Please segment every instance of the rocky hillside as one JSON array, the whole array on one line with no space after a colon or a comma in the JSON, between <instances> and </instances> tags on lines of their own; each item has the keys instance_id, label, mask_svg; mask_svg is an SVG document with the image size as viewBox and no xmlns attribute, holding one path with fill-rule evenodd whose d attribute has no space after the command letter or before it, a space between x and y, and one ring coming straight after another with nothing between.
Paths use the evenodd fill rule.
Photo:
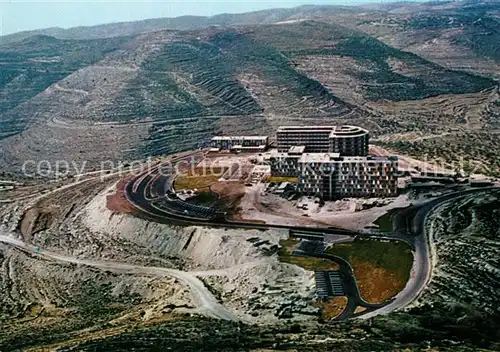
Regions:
<instances>
[{"instance_id":1,"label":"rocky hillside","mask_svg":"<svg viewBox=\"0 0 500 352\"><path fill-rule=\"evenodd\" d=\"M263 12L248 14L249 18L223 22L224 26L180 30L163 30L141 34L124 31L119 36L89 35L84 39L63 39L45 35L29 36L21 40L4 42L0 46L0 63L5 73L0 81L0 145L6 152L0 155L0 165L6 170L18 173L25 160L68 160L86 164L89 169L99 168L102 161L130 160L189 149L202 145L214 134L247 133L271 134L279 124L330 123L346 123L359 124L373 131L373 135L418 131L467 131L498 125L498 97L486 100L497 87L496 4L488 9L454 5L426 12L399 13L393 9L362 11L358 8L335 11L328 7L303 7L291 10L277 10L275 19L262 20ZM453 52L445 45L437 51L443 41L421 40L420 31L441 37L452 31L455 36L447 38ZM430 41L437 46L427 54L423 50ZM404 38L416 38L411 46L402 45ZM435 99L431 110L426 109L428 99ZM451 13L450 24L443 19ZM472 104L462 104L463 99L471 100ZM101 34L105 27L93 28ZM475 65L465 66L472 59Z\"/></svg>"},{"instance_id":2,"label":"rocky hillside","mask_svg":"<svg viewBox=\"0 0 500 352\"><path fill-rule=\"evenodd\" d=\"M455 203L445 205L432 212L427 222L433 248L435 268L430 284L420 299L404 311L365 320L357 319L341 322L324 322L298 304L310 301L314 293L313 273L293 265L277 262L276 251L278 240L287 237L286 231L268 230L209 229L198 227L179 227L153 223L125 214L113 213L105 207L113 179L106 183L90 178L87 182L64 188L52 186L41 198L0 204L1 231L8 231L5 227L21 228L20 239L43 249L42 254L57 253L57 258L78 258L95 264L80 265L26 253L12 246L0 244L0 286L5 294L0 297L0 350L48 349L71 350L146 350L157 349L220 350L221 345L227 350L293 349L321 351L353 351L423 350L456 351L499 350L500 344L497 299L500 192L485 192L484 196L474 198L466 197ZM200 280L224 305L252 324L230 322L201 317L192 291L185 284L161 272L170 268L179 268L194 279ZM277 314L284 305L293 308L293 315L287 318ZM28 222L48 225L43 227L25 226Z\"/></svg>"},{"instance_id":3,"label":"rocky hillside","mask_svg":"<svg viewBox=\"0 0 500 352\"><path fill-rule=\"evenodd\" d=\"M0 191L0 350L152 350L251 350L360 351L424 350L455 351L500 350L498 297L499 277L500 194L492 191L474 199L467 197L434 210L427 220L435 268L430 285L419 300L405 310L365 320L324 323L310 303L314 295L314 273L279 261L276 253L287 232L175 226L150 222L109 208L119 175L86 174L77 182L72 177L47 181L54 176L52 167L66 161L72 173L84 173L151 156L175 153L203 146L215 134L272 134L280 124L356 124L370 129L375 145L420 159L440 160L453 169L465 160L464 171L500 176L499 1L475 1L403 2L357 7L307 6L234 15L151 20L63 30L57 28L0 37L0 176L22 184L5 182ZM43 175L23 175L24 162L43 162ZM199 315L238 314L245 322L229 322Z\"/></svg>"},{"instance_id":4,"label":"rocky hillside","mask_svg":"<svg viewBox=\"0 0 500 352\"><path fill-rule=\"evenodd\" d=\"M498 1L479 2L472 1L468 2L451 2L447 5L441 2L442 6L436 7L426 7L422 4L414 4L415 8L411 11L392 11L387 15L377 15L353 24L388 44L403 50L411 52L443 66L466 71L474 72L499 79L500 49L498 45L500 38L500 5Z\"/></svg>"},{"instance_id":5,"label":"rocky hillside","mask_svg":"<svg viewBox=\"0 0 500 352\"><path fill-rule=\"evenodd\" d=\"M15 33L10 35L0 36L0 43L10 43L22 40L31 36L40 35L52 36L61 39L96 39L127 35L135 35L146 32L168 29L173 30L188 30L204 28L214 26L251 25L273 23L305 18L312 18L326 14L339 14L360 13L364 11L362 8L339 6L330 6L326 5L320 6L306 5L293 8L274 9L257 11L240 14L230 14L226 13L208 17L204 16L183 16L172 18L161 18L132 22L115 23L85 27L76 27L67 29L57 28L50 28L38 30Z\"/></svg>"}]
</instances>

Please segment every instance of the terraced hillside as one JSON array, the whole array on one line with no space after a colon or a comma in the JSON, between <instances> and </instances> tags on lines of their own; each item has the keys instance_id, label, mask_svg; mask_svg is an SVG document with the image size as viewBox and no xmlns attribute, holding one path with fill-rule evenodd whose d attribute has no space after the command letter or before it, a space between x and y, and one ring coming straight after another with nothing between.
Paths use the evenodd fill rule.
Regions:
<instances>
[{"instance_id":1,"label":"terraced hillside","mask_svg":"<svg viewBox=\"0 0 500 352\"><path fill-rule=\"evenodd\" d=\"M437 164L447 166L451 169L462 169L466 172L474 174L479 173L495 177L500 177L500 161L498 157L500 153L499 130L494 133L460 133L438 136L435 138L421 139L406 141L396 141L380 144L403 154L408 154L421 159L425 158L437 162Z\"/></svg>"},{"instance_id":2,"label":"terraced hillside","mask_svg":"<svg viewBox=\"0 0 500 352\"><path fill-rule=\"evenodd\" d=\"M299 119L305 116L341 116L352 112L353 107L344 103L319 83L297 71L289 60L273 47L259 42L234 29L219 29L209 31L177 33L169 31L150 33L131 39L114 39L123 44L123 49L108 55L100 61L69 74L38 95L0 116L10 128L8 133L20 133L31 122L21 136L15 136L7 143L27 146L6 156L10 165L19 165L25 159L53 159L56 152L62 160L67 155L92 162L99 160L89 154L91 143L84 129L89 128L97 141L120 140L114 147L100 149L110 153L101 160L115 160L121 156L139 157L152 153L156 154L192 148L217 133L256 133L259 124L263 131L268 130L268 124L262 114L288 116ZM65 145L65 149L39 145L73 139L72 145ZM4 94L16 94L12 87L5 87ZM42 53L37 56L38 60L47 59ZM111 130L118 122L120 129Z\"/></svg>"},{"instance_id":3,"label":"terraced hillside","mask_svg":"<svg viewBox=\"0 0 500 352\"><path fill-rule=\"evenodd\" d=\"M193 41L180 41L167 44L160 48L142 63L138 77L128 82L122 93L115 101L112 108L104 116L119 121L125 121L145 117L154 119L179 118L194 116L219 115L245 115L260 112L260 106L232 75L232 66L221 52L221 48L209 42Z\"/></svg>"},{"instance_id":4,"label":"terraced hillside","mask_svg":"<svg viewBox=\"0 0 500 352\"><path fill-rule=\"evenodd\" d=\"M27 123L34 117L35 111L29 116L17 114L15 109L35 96L72 73L80 69L93 64L101 60L107 55L119 49L119 47L129 39L124 37L111 39L87 40L61 40L46 36L35 36L13 44L0 46L0 63L2 70L0 77L0 138L17 133L23 130Z\"/></svg>"},{"instance_id":5,"label":"terraced hillside","mask_svg":"<svg viewBox=\"0 0 500 352\"><path fill-rule=\"evenodd\" d=\"M250 37L245 30L226 29L206 32L180 33L176 39L157 48L141 65L137 77L129 81L113 104L113 109L105 112L103 117L107 120L122 121L145 118L157 119L180 118L203 116L226 116L258 114L262 112L271 113L312 115L341 115L349 112L350 108L320 84L297 71L288 58L275 48Z\"/></svg>"},{"instance_id":6,"label":"terraced hillside","mask_svg":"<svg viewBox=\"0 0 500 352\"><path fill-rule=\"evenodd\" d=\"M500 48L498 44L500 40L499 22L500 6L498 2L493 1L485 3L472 2L462 7L449 7L430 12L425 11L408 14L391 13L388 17L379 15L363 21L351 24L357 28L361 29L390 45L416 54L445 67L482 74L496 79L500 79Z\"/></svg>"},{"instance_id":7,"label":"terraced hillside","mask_svg":"<svg viewBox=\"0 0 500 352\"><path fill-rule=\"evenodd\" d=\"M125 179L115 173L92 172L106 168L115 171L137 159L201 148L215 134L273 134L281 124L354 124L369 128L375 153L402 153L401 160L408 165L411 158L441 160L449 164L463 162L465 171L500 176L500 104L498 47L498 0L467 1L414 2L354 8L310 7L264 11L248 14L144 21L65 30L48 29L43 37L24 33L0 39L0 285L0 350L188 350L213 349L242 350L387 351L398 350L455 351L500 350L498 302L500 201L499 191L489 191L435 208L425 221L433 256L432 279L420 298L400 311L365 319L325 323L314 305L315 283L312 271L279 260L280 245L289 235L287 230L258 230L160 224L136 217L124 194ZM66 161L72 174L86 174L54 180L53 166ZM41 163L43 175L24 175L24 162Z\"/></svg>"},{"instance_id":8,"label":"terraced hillside","mask_svg":"<svg viewBox=\"0 0 500 352\"><path fill-rule=\"evenodd\" d=\"M293 30L296 45L292 48L288 42L281 38L286 38L283 34L291 30L287 28L282 31L280 26L259 29L266 32L264 39L273 44L294 60L305 73L315 77L321 82L330 87L340 89L339 85L351 85L347 89L351 95L358 90L364 99L371 100L385 99L398 101L403 100L416 100L447 93L460 94L474 92L493 87L496 83L492 80L457 71L447 69L425 60L411 53L404 52L389 46L373 38L346 30L328 40L328 33L339 33L339 28L311 22L302 22L288 26L298 27ZM321 39L320 45L310 45L310 37Z\"/></svg>"},{"instance_id":9,"label":"terraced hillside","mask_svg":"<svg viewBox=\"0 0 500 352\"><path fill-rule=\"evenodd\" d=\"M360 15L355 11L333 13L304 9L300 16L316 16L315 20L296 18L274 24L208 28L185 31L164 30L125 37L88 40L62 40L47 36L30 38L0 46L0 56L5 72L0 90L3 103L0 113L0 146L5 152L0 157L2 167L19 171L25 160L68 160L86 164L90 171L103 161L129 160L202 146L215 134L270 134L280 124L324 124L343 123L358 124L370 129L374 136L420 130L478 129L496 118L489 113L499 97L483 102L498 85L493 79L439 65L414 54L390 46L366 33L383 14L377 12ZM413 25L411 19L397 25L403 28ZM429 99L435 99L430 110L425 108ZM461 103L465 98L473 102L466 107Z\"/></svg>"}]
</instances>

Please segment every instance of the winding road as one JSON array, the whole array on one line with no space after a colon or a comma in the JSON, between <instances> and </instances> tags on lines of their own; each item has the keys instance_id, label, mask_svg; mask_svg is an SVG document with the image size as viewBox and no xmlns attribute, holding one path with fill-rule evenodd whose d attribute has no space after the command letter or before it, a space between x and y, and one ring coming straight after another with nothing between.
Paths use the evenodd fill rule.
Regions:
<instances>
[{"instance_id":1,"label":"winding road","mask_svg":"<svg viewBox=\"0 0 500 352\"><path fill-rule=\"evenodd\" d=\"M225 214L214 216L214 212L201 213L193 216L190 208L189 215L181 211L170 212L168 207L160 208L154 206L154 201L146 196L151 193L148 188L155 187L151 180L159 169L157 169L147 175L139 175L127 184L125 194L130 203L140 212L150 219L162 222L164 221L190 225L210 226L240 228L258 228L262 229L281 228L296 231L304 231L326 235L331 234L340 235L391 239L404 241L410 244L414 250L414 260L409 281L401 292L391 300L373 310L375 306L367 312L355 316L367 318L382 314L386 314L405 307L420 296L430 280L432 269L432 263L427 233L426 235L425 223L428 215L438 206L471 194L485 192L499 188L495 187L471 189L450 193L412 206L396 214L393 220L393 234L367 234L334 227L297 227L285 225L276 225L231 221L225 218ZM160 198L167 203L174 201L169 194L175 174L156 179L162 182L159 188L165 189L165 196Z\"/></svg>"},{"instance_id":2,"label":"winding road","mask_svg":"<svg viewBox=\"0 0 500 352\"><path fill-rule=\"evenodd\" d=\"M432 265L428 239L425 226L428 215L437 207L445 203L450 202L475 193L482 193L500 189L499 187L472 189L449 193L444 195L413 206L395 214L393 218L393 233L377 235L356 232L339 228L299 227L228 221L225 217L215 217L211 215L203 219L203 211L201 207L201 218L194 219L191 214L187 217L184 212L173 214L152 205L159 197L179 204L179 199L167 197L172 185L173 177L172 169L167 170L167 174L158 175L154 174L162 169L163 165L158 165L146 173L137 176L126 185L125 193L129 201L144 217L154 221L190 225L213 226L229 228L251 228L256 229L281 228L296 231L304 231L326 235L333 234L344 236L360 236L379 237L405 241L411 244L414 249L414 260L411 276L405 288L394 299L387 303L379 306L372 305L370 310L359 316L363 318L368 318L382 314L387 314L395 310L405 307L419 297L427 285L431 277ZM177 279L189 288L198 311L203 314L227 320L239 321L238 317L218 302L201 280L197 278L198 273L191 273L169 268L142 266L110 261L82 259L45 250L16 239L0 227L0 242L13 246L20 250L59 262L89 266L100 269L131 274L143 274L172 277ZM181 161L188 156L185 155L175 160Z\"/></svg>"},{"instance_id":3,"label":"winding road","mask_svg":"<svg viewBox=\"0 0 500 352\"><path fill-rule=\"evenodd\" d=\"M483 188L471 189L449 193L417 205L413 206L395 214L393 221L393 237L410 240L414 250L414 260L410 278L405 287L394 299L393 301L381 308L363 315L359 317L366 319L377 315L386 314L405 307L417 299L421 295L431 279L433 265L430 250L429 235L425 226L429 216L436 208L445 204L476 193L480 194L500 189L499 187L489 187Z\"/></svg>"},{"instance_id":4,"label":"winding road","mask_svg":"<svg viewBox=\"0 0 500 352\"><path fill-rule=\"evenodd\" d=\"M157 222L184 225L195 225L230 228L266 229L274 228L287 230L291 229L326 234L354 236L359 235L359 232L336 227L294 226L241 221L234 221L226 218L226 214L209 207L195 206L180 200L173 192L173 183L175 176L175 171L179 169L179 164L186 166L195 159L201 156L203 152L196 152L171 159L167 165L159 165L135 177L126 184L124 193L129 203L145 218ZM157 197L152 197L153 193Z\"/></svg>"},{"instance_id":5,"label":"winding road","mask_svg":"<svg viewBox=\"0 0 500 352\"><path fill-rule=\"evenodd\" d=\"M158 267L152 267L100 260L98 261L82 259L44 250L9 236L0 227L0 242L10 245L22 251L55 261L65 263L69 263L87 266L105 270L129 274L142 274L173 277L177 279L189 288L194 300L198 312L205 315L223 319L236 321L240 320L217 301L213 295L197 277L191 273L173 269Z\"/></svg>"},{"instance_id":6,"label":"winding road","mask_svg":"<svg viewBox=\"0 0 500 352\"><path fill-rule=\"evenodd\" d=\"M366 308L366 312L361 313L357 316L363 315L386 306L390 302L374 303L369 303L363 299L360 293L356 278L355 277L353 268L348 261L338 256L330 254L324 252L324 248L318 252L316 249L312 251L308 250L309 245L305 244L305 247L301 241L301 246L293 252L293 255L302 256L307 256L325 259L329 260L338 264L339 268L338 272L340 272L343 278L343 284L345 296L347 297L347 305L340 315L339 315L334 319L338 321L347 319L355 316L355 311L358 306ZM314 247L314 240L311 245ZM311 241L305 241L307 242L311 243Z\"/></svg>"}]
</instances>

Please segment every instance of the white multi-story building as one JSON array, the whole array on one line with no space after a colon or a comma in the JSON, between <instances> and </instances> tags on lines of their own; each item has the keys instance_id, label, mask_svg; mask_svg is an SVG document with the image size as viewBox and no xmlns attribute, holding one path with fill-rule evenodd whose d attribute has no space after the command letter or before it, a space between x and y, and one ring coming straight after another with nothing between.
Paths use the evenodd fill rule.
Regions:
<instances>
[{"instance_id":1,"label":"white multi-story building","mask_svg":"<svg viewBox=\"0 0 500 352\"><path fill-rule=\"evenodd\" d=\"M287 152L292 146L304 146L306 151L310 153L324 153L328 152L339 153L344 156L365 156L368 154L369 132L361 127L355 126L349 126L282 126L277 129L277 146L279 152Z\"/></svg>"},{"instance_id":2,"label":"white multi-story building","mask_svg":"<svg viewBox=\"0 0 500 352\"><path fill-rule=\"evenodd\" d=\"M325 200L338 199L346 197L392 197L397 195L398 157L376 157L372 156L362 157L344 157L337 153L305 153L298 160L298 191L303 194L317 196Z\"/></svg>"},{"instance_id":3,"label":"white multi-story building","mask_svg":"<svg viewBox=\"0 0 500 352\"><path fill-rule=\"evenodd\" d=\"M389 197L397 195L398 157L386 157L368 156L369 131L356 126L283 126L277 130L277 140L278 152L270 158L271 164L271 174L279 176L293 176L298 178L298 192L307 195L314 195L326 200L347 197Z\"/></svg>"},{"instance_id":4,"label":"white multi-story building","mask_svg":"<svg viewBox=\"0 0 500 352\"><path fill-rule=\"evenodd\" d=\"M277 137L277 147L279 152L288 152L289 149L294 146L304 146L308 152L329 152L330 142L329 137L335 126L282 126L278 128L276 135Z\"/></svg>"},{"instance_id":5,"label":"white multi-story building","mask_svg":"<svg viewBox=\"0 0 500 352\"><path fill-rule=\"evenodd\" d=\"M291 147L287 153L280 152L276 152L272 153L269 160L271 165L271 174L276 176L289 177L298 177L298 161L301 157L306 147L300 146L295 146Z\"/></svg>"}]
</instances>

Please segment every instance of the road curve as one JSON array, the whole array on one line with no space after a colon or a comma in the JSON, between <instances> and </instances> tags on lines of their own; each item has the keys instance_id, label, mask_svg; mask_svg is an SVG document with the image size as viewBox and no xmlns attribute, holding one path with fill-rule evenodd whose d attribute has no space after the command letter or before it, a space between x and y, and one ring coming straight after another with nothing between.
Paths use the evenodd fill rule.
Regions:
<instances>
[{"instance_id":1,"label":"road curve","mask_svg":"<svg viewBox=\"0 0 500 352\"><path fill-rule=\"evenodd\" d=\"M207 215L197 214L190 209L188 214L178 210L174 212L165 208L161 209L155 206L155 201L161 200L168 204L177 204L184 203L187 209L189 204L181 201L173 196L172 188L173 180L176 175L170 170L171 174L164 174L165 170L161 170L163 165L159 165L154 168L136 176L127 182L124 193L127 200L137 211L139 215L151 221L190 226L194 225L226 228L253 229L262 229L266 230L272 228L289 230L290 229L328 234L355 236L360 234L359 232L336 227L332 226L323 228L317 227L296 226L292 227L287 225L269 224L231 220L227 219L226 214L216 211L211 212ZM163 188L163 195L154 199L149 199L148 194L157 193L147 189L150 187ZM196 152L174 158L169 161L171 165L179 162L186 158L201 154L201 152ZM153 185L153 178L161 171L161 175L155 181L164 181L162 185ZM209 207L199 206L199 208L204 208L209 209Z\"/></svg>"},{"instance_id":2,"label":"road curve","mask_svg":"<svg viewBox=\"0 0 500 352\"><path fill-rule=\"evenodd\" d=\"M334 319L338 321L347 319L353 317L355 314L355 310L358 306L366 308L366 312L356 315L356 316L370 312L385 306L392 300L380 303L369 303L362 298L353 269L350 263L343 258L336 255L326 253L323 251L319 252L315 251L309 251L302 249L295 249L292 255L316 257L329 260L338 264L339 266L338 271L342 273L344 277L343 280L344 290L348 300L345 309Z\"/></svg>"},{"instance_id":3,"label":"road curve","mask_svg":"<svg viewBox=\"0 0 500 352\"><path fill-rule=\"evenodd\" d=\"M387 314L395 310L403 308L419 297L427 285L431 277L432 265L428 241L424 225L428 214L439 205L459 198L471 193L488 191L484 189L472 189L448 194L411 207L411 211L405 211L400 225L394 227L390 238L404 241L410 244L414 250L414 259L410 278L405 287L393 300L375 310L360 314L359 317L368 318L382 314ZM299 227L280 225L249 223L238 221L228 221L225 216L221 217L196 218L185 216L181 213L174 214L152 206L152 201L146 196L149 182L142 174L127 183L125 190L125 195L130 204L152 221L164 221L188 225L215 226L229 228L258 228L262 229L279 228L293 230L352 236L371 237L377 237L372 234L361 233L339 228ZM175 176L171 174L164 179L165 191L170 190ZM148 173L149 178L158 170L156 169ZM162 199L169 200L168 193ZM386 238L387 234L382 234L378 237ZM404 230L398 232L398 226ZM182 158L174 158L174 162Z\"/></svg>"},{"instance_id":4,"label":"road curve","mask_svg":"<svg viewBox=\"0 0 500 352\"><path fill-rule=\"evenodd\" d=\"M429 245L429 237L426 231L425 224L429 215L438 207L446 203L451 202L475 193L481 193L500 189L499 187L490 187L486 188L471 189L447 194L415 206L400 213L401 216L393 222L393 226L396 231L394 238L402 237L407 239L409 235L413 235L412 239L412 243L415 250L414 259L411 276L404 289L395 298L392 302L381 308L375 311L361 315L360 318L365 319L370 318L377 315L386 314L405 307L418 298L427 286L431 278L433 265ZM411 217L411 222L408 224L407 217Z\"/></svg>"},{"instance_id":5,"label":"road curve","mask_svg":"<svg viewBox=\"0 0 500 352\"><path fill-rule=\"evenodd\" d=\"M0 227L0 242L8 244L26 252L38 255L45 258L60 262L69 263L88 266L105 270L130 274L143 274L174 277L180 281L188 287L194 299L197 309L202 314L227 320L239 321L238 318L219 303L212 294L205 286L202 281L192 274L182 271L168 268L141 266L123 263L106 261L96 261L84 259L80 259L44 250L6 235Z\"/></svg>"}]
</instances>

